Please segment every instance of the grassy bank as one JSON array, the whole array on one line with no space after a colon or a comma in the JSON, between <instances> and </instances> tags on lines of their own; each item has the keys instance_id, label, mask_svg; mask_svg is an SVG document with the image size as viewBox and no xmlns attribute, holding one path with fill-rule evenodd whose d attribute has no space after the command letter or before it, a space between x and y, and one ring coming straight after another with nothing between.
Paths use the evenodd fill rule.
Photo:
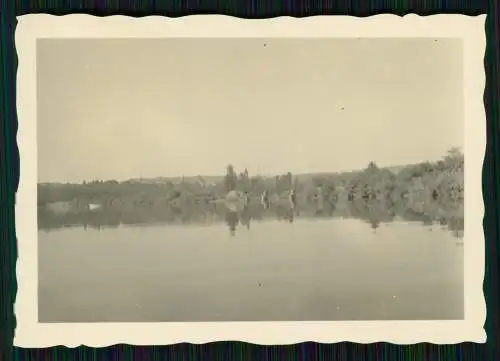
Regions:
<instances>
[{"instance_id":1,"label":"grassy bank","mask_svg":"<svg viewBox=\"0 0 500 361\"><path fill-rule=\"evenodd\" d=\"M425 224L440 223L454 232L463 231L464 163L463 154L453 149L441 160L393 168L379 167L372 161L364 170L342 173L293 175L289 173L272 177L249 176L247 171L237 174L232 166L228 166L226 176L207 178L200 177L169 179L118 181L95 181L78 184L38 184L38 225L41 230L76 225L95 227L113 227L121 224L168 223L176 224L226 222L231 230L239 223L249 226L251 221L270 218L291 221L299 214L303 217L339 217L362 219L375 230L381 222L390 222L396 219L421 222ZM250 202L247 208L234 212L227 208L223 200L232 189L250 194ZM293 188L297 195L297 208L290 213L287 193ZM271 203L269 209L264 209L260 201L260 196L265 190L269 192Z\"/></svg>"},{"instance_id":2,"label":"grassy bank","mask_svg":"<svg viewBox=\"0 0 500 361\"><path fill-rule=\"evenodd\" d=\"M232 166L228 166L226 176L211 177L209 182L201 176L184 179L135 180L119 182L113 180L84 182L83 184L58 184L52 183L38 184L38 207L44 207L56 203L67 202L72 212L84 212L90 203L105 208L117 209L126 211L146 207L174 207L185 208L204 205L222 198L231 190L247 191L256 200L264 190L268 191L274 199L286 198L288 190L295 189L299 204L351 202L355 200L386 200L396 204L403 203L415 204L436 201L443 203L454 203L463 201L464 185L464 155L453 148L442 160L398 167L397 172L392 168L380 168L372 161L365 169L351 172L316 175L293 175L289 173L272 177L250 176L246 170L238 175Z\"/></svg>"}]
</instances>

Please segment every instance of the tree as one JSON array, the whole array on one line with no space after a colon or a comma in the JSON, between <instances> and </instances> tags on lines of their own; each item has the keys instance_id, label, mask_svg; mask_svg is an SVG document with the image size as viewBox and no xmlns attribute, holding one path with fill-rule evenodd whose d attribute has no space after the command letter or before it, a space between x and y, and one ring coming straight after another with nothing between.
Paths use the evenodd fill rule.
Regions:
<instances>
[{"instance_id":1,"label":"tree","mask_svg":"<svg viewBox=\"0 0 500 361\"><path fill-rule=\"evenodd\" d=\"M370 161L367 167L368 170L378 170L378 168L374 161Z\"/></svg>"},{"instance_id":2,"label":"tree","mask_svg":"<svg viewBox=\"0 0 500 361\"><path fill-rule=\"evenodd\" d=\"M287 172L287 174L285 176L285 183L287 188L290 189L292 188L293 184L293 177L291 172Z\"/></svg>"},{"instance_id":3,"label":"tree","mask_svg":"<svg viewBox=\"0 0 500 361\"><path fill-rule=\"evenodd\" d=\"M248 170L247 171L246 167L244 171L240 173L238 181L238 185L237 187L239 190L248 191L246 192L250 191L250 182Z\"/></svg>"},{"instance_id":4,"label":"tree","mask_svg":"<svg viewBox=\"0 0 500 361\"><path fill-rule=\"evenodd\" d=\"M459 147L452 147L447 151L447 155L444 158L444 162L447 168L451 170L455 170L462 169L464 164L464 156Z\"/></svg>"},{"instance_id":5,"label":"tree","mask_svg":"<svg viewBox=\"0 0 500 361\"><path fill-rule=\"evenodd\" d=\"M391 192L395 185L395 175L390 171L383 168L382 169L378 168L374 162L370 162L367 168L356 176L350 183L349 187L349 198L363 198L367 199L372 198L379 198L387 195Z\"/></svg>"},{"instance_id":6,"label":"tree","mask_svg":"<svg viewBox=\"0 0 500 361\"><path fill-rule=\"evenodd\" d=\"M233 166L231 164L227 166L225 180L225 187L228 192L236 189L237 179L237 175Z\"/></svg>"},{"instance_id":7,"label":"tree","mask_svg":"<svg viewBox=\"0 0 500 361\"><path fill-rule=\"evenodd\" d=\"M266 186L263 178L259 176L252 176L249 181L251 190L256 194L261 194L266 188Z\"/></svg>"},{"instance_id":8,"label":"tree","mask_svg":"<svg viewBox=\"0 0 500 361\"><path fill-rule=\"evenodd\" d=\"M444 158L450 158L454 159L455 158L459 158L463 157L463 155L459 147L451 147L447 152L447 156Z\"/></svg>"}]
</instances>

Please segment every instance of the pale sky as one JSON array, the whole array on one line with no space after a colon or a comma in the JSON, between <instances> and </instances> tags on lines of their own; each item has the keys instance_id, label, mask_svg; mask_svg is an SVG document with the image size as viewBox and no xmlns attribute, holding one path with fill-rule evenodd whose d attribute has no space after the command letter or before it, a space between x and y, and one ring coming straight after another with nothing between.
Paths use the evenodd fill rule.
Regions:
<instances>
[{"instance_id":1,"label":"pale sky","mask_svg":"<svg viewBox=\"0 0 500 361\"><path fill-rule=\"evenodd\" d=\"M238 172L247 167L251 175L340 171L364 168L372 159L380 166L405 164L440 158L450 146L463 147L463 70L462 41L457 39L178 39L39 40L37 55L38 92L38 181L80 182L95 179L126 179L140 177L207 175L224 174L226 165L233 164Z\"/></svg>"}]
</instances>

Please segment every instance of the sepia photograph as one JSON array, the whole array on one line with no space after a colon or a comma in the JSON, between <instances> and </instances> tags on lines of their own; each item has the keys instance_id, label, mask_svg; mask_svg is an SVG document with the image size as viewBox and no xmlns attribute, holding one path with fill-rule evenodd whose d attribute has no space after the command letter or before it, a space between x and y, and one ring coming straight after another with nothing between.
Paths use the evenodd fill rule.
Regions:
<instances>
[{"instance_id":1,"label":"sepia photograph","mask_svg":"<svg viewBox=\"0 0 500 361\"><path fill-rule=\"evenodd\" d=\"M466 236L466 137L467 129L465 40L457 36L375 36L300 37L286 36L92 37L93 36L35 38L36 94L36 205L36 313L38 325L62 324L395 321L466 321L466 246L479 240Z\"/></svg>"},{"instance_id":2,"label":"sepia photograph","mask_svg":"<svg viewBox=\"0 0 500 361\"><path fill-rule=\"evenodd\" d=\"M199 39L42 39L37 42L38 156L39 322L266 321L428 319L463 319L463 203L464 181L461 39Z\"/></svg>"}]
</instances>

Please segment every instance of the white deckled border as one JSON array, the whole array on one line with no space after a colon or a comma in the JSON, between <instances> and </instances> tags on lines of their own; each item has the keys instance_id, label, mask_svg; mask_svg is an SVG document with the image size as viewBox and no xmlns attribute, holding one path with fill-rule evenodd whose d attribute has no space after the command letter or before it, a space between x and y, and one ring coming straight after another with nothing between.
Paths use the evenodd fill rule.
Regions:
<instances>
[{"instance_id":1,"label":"white deckled border","mask_svg":"<svg viewBox=\"0 0 500 361\"><path fill-rule=\"evenodd\" d=\"M201 343L223 340L237 340L260 344L288 344L306 341L330 342L349 341L363 343L383 341L401 344L427 342L441 344L465 342L486 342L486 335L483 327L486 315L483 287L485 246L482 223L484 212L481 175L486 141L486 122L483 100L485 76L483 63L486 43L484 30L485 16L471 17L460 15L409 16L379 15L366 18L320 16L300 19L284 17L260 20L247 20L217 15L193 16L178 18L148 17L139 19L121 16L102 18L85 15L71 15L60 17L41 14L20 16L16 33L16 44L19 60L17 79L17 100L19 125L18 140L21 163L21 177L17 196L16 215L19 258L17 265L18 292L15 307L17 322L15 345L22 347L46 347L56 345L77 346L82 344L97 347L120 343L140 345L160 345L182 342ZM129 38L194 37L353 37L399 37L462 38L464 42L465 170L465 231L464 235L465 319L461 321L413 321L297 322L225 322L203 323L94 323L38 324L37 297L37 236L36 185L37 181L36 38Z\"/></svg>"}]
</instances>

